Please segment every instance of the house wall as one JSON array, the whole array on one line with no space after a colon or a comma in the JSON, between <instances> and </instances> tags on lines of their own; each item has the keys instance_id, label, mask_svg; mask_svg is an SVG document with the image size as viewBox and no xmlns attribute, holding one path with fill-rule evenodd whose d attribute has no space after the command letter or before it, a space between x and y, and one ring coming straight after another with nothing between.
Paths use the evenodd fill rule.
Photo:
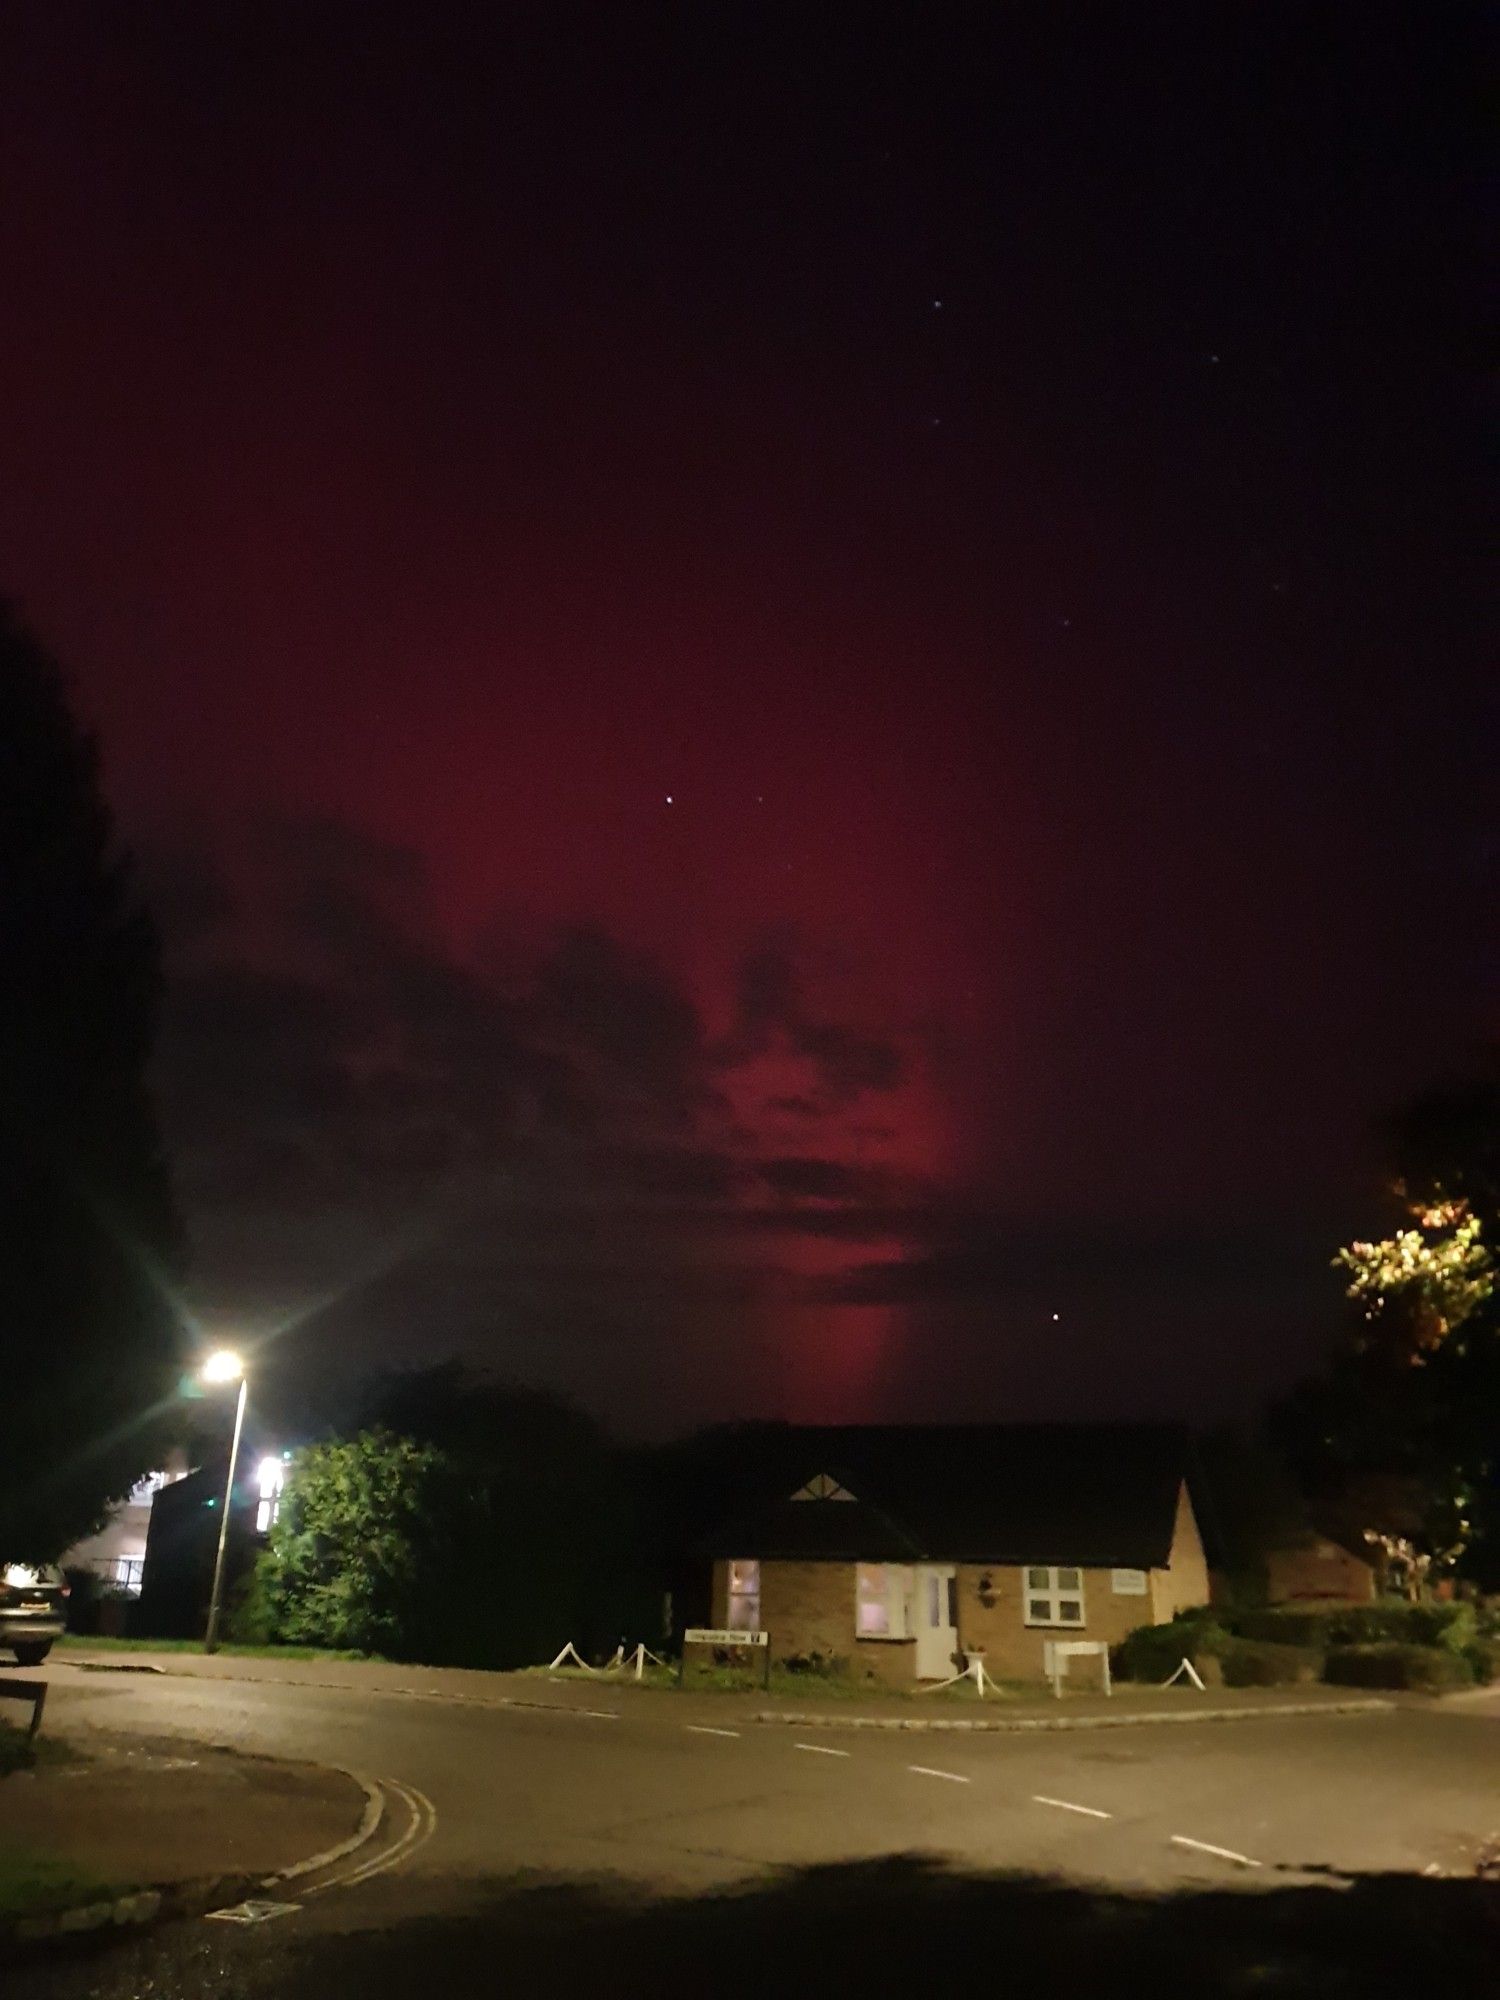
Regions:
<instances>
[{"instance_id":1,"label":"house wall","mask_svg":"<svg viewBox=\"0 0 1500 2000\"><path fill-rule=\"evenodd\" d=\"M1151 1598L1155 1623L1168 1622L1181 1611L1209 1603L1211 1593L1206 1556L1186 1482L1180 1488L1168 1569L1151 1572Z\"/></svg>"},{"instance_id":2,"label":"house wall","mask_svg":"<svg viewBox=\"0 0 1500 2000\"><path fill-rule=\"evenodd\" d=\"M915 1639L862 1639L856 1636L856 1566L853 1562L787 1561L766 1560L761 1565L761 1625L769 1634L772 1661L778 1662L812 1653L846 1662L855 1676L889 1685L908 1685L915 1677ZM718 1628L728 1624L728 1562L713 1564L713 1623Z\"/></svg>"},{"instance_id":3,"label":"house wall","mask_svg":"<svg viewBox=\"0 0 1500 2000\"><path fill-rule=\"evenodd\" d=\"M1018 1566L961 1564L958 1568L959 1647L963 1651L984 1650L986 1670L998 1679L1036 1680L1044 1676L1044 1646L1047 1641L1075 1639L1116 1644L1135 1626L1154 1621L1149 1581L1146 1595L1114 1595L1110 1569L1083 1568L1084 1623L1066 1628L1029 1626L1024 1623L1024 1569ZM1071 1679L1082 1686L1099 1673L1095 1663L1084 1659L1071 1665Z\"/></svg>"},{"instance_id":4,"label":"house wall","mask_svg":"<svg viewBox=\"0 0 1500 2000\"><path fill-rule=\"evenodd\" d=\"M1375 1567L1334 1543L1320 1539L1304 1547L1273 1550L1265 1558L1267 1600L1272 1604L1310 1602L1372 1603L1376 1595Z\"/></svg>"}]
</instances>

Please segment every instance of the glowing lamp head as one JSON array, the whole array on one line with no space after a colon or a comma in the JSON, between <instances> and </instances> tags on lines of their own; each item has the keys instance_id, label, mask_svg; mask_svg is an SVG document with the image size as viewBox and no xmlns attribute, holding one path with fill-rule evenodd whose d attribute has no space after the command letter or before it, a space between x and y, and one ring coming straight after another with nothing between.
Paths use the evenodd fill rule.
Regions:
<instances>
[{"instance_id":1,"label":"glowing lamp head","mask_svg":"<svg viewBox=\"0 0 1500 2000\"><path fill-rule=\"evenodd\" d=\"M216 1351L207 1357L200 1370L201 1380L212 1385L238 1381L244 1374L244 1367L241 1357L232 1351L225 1349Z\"/></svg>"}]
</instances>

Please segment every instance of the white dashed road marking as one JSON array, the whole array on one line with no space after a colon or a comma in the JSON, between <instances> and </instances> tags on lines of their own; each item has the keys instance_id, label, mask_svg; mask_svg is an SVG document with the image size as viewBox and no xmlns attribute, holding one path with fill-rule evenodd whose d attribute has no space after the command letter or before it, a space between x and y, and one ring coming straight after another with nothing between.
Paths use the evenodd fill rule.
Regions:
<instances>
[{"instance_id":1,"label":"white dashed road marking","mask_svg":"<svg viewBox=\"0 0 1500 2000\"><path fill-rule=\"evenodd\" d=\"M618 1719L618 1712L606 1711L596 1711L579 1708L571 1712L594 1719Z\"/></svg>"},{"instance_id":2,"label":"white dashed road marking","mask_svg":"<svg viewBox=\"0 0 1500 2000\"><path fill-rule=\"evenodd\" d=\"M908 1766L908 1770L913 1773L965 1784L972 1782L968 1776L954 1773L930 1767L916 1766Z\"/></svg>"},{"instance_id":3,"label":"white dashed road marking","mask_svg":"<svg viewBox=\"0 0 1500 2000\"><path fill-rule=\"evenodd\" d=\"M735 1730L702 1725L684 1725L686 1732L724 1738L739 1738L741 1732Z\"/></svg>"},{"instance_id":4,"label":"white dashed road marking","mask_svg":"<svg viewBox=\"0 0 1500 2000\"><path fill-rule=\"evenodd\" d=\"M852 1753L846 1750L821 1745L798 1742L793 1746L798 1750L832 1757L845 1758L850 1757Z\"/></svg>"},{"instance_id":5,"label":"white dashed road marking","mask_svg":"<svg viewBox=\"0 0 1500 2000\"><path fill-rule=\"evenodd\" d=\"M1241 1853L1184 1836L1174 1835L1170 1837L1172 1844L1211 1855L1244 1867L1259 1868L1265 1864Z\"/></svg>"},{"instance_id":6,"label":"white dashed road marking","mask_svg":"<svg viewBox=\"0 0 1500 2000\"><path fill-rule=\"evenodd\" d=\"M1043 1795L1032 1795L1032 1802L1099 1819L1108 1819L1113 1816L1107 1811Z\"/></svg>"}]
</instances>

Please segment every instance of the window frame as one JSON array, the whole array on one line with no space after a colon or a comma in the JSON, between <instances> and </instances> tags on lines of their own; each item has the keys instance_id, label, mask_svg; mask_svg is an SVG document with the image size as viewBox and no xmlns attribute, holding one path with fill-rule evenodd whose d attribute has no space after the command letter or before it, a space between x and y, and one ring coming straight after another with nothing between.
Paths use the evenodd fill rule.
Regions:
<instances>
[{"instance_id":1,"label":"window frame","mask_svg":"<svg viewBox=\"0 0 1500 2000\"><path fill-rule=\"evenodd\" d=\"M912 1575L911 1566L897 1563L876 1563L856 1562L854 1568L854 1626L856 1640L878 1643L903 1642L913 1637L909 1583ZM866 1629L863 1616L866 1606L877 1606L884 1608L886 1622L884 1630ZM866 1582L878 1572L881 1580L879 1595L867 1594Z\"/></svg>"},{"instance_id":2,"label":"window frame","mask_svg":"<svg viewBox=\"0 0 1500 2000\"><path fill-rule=\"evenodd\" d=\"M758 1631L762 1629L761 1620L763 1577L761 1559L726 1559L725 1630ZM743 1572L753 1572L753 1588L747 1588L741 1577ZM745 1623L743 1613L747 1605L753 1608L753 1616Z\"/></svg>"},{"instance_id":3,"label":"window frame","mask_svg":"<svg viewBox=\"0 0 1500 2000\"><path fill-rule=\"evenodd\" d=\"M1078 1565L1053 1565L1027 1564L1021 1569L1023 1622L1027 1627L1055 1630L1080 1631L1086 1629L1087 1615L1083 1567ZM1048 1616L1033 1616L1033 1604L1045 1599L1049 1605ZM1079 1611L1076 1619L1062 1616L1062 1605L1075 1602ZM1076 1587L1062 1585L1061 1578L1065 1575L1076 1576ZM1048 1578L1045 1586L1034 1585L1032 1579L1039 1572Z\"/></svg>"}]
</instances>

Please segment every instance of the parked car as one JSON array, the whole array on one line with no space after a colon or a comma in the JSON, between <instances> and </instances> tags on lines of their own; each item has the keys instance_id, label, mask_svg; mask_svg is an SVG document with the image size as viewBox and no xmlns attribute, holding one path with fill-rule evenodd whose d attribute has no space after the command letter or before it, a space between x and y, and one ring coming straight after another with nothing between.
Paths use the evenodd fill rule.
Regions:
<instances>
[{"instance_id":1,"label":"parked car","mask_svg":"<svg viewBox=\"0 0 1500 2000\"><path fill-rule=\"evenodd\" d=\"M68 1585L61 1571L53 1566L5 1565L0 1593L0 1647L11 1649L21 1666L39 1665L65 1628Z\"/></svg>"}]
</instances>

